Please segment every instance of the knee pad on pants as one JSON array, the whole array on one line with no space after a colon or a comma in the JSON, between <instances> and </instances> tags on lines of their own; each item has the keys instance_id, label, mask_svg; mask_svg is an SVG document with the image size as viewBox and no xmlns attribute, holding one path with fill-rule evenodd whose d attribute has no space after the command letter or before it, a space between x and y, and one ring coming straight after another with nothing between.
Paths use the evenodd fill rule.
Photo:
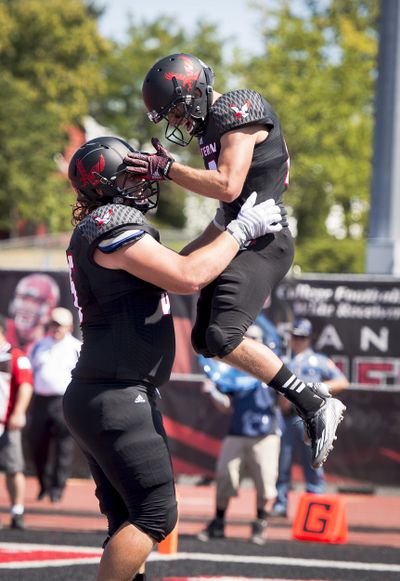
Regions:
<instances>
[{"instance_id":1,"label":"knee pad on pants","mask_svg":"<svg viewBox=\"0 0 400 581\"><path fill-rule=\"evenodd\" d=\"M229 333L222 329L215 323L208 327L205 331L195 326L192 331L191 338L192 345L195 352L208 358L219 357L221 358L226 356L238 346L243 341L243 334L239 331Z\"/></svg>"},{"instance_id":2,"label":"knee pad on pants","mask_svg":"<svg viewBox=\"0 0 400 581\"><path fill-rule=\"evenodd\" d=\"M207 358L212 358L213 356L208 350L204 334L204 330L202 330L194 325L191 335L191 343L193 348L195 352Z\"/></svg>"},{"instance_id":3,"label":"knee pad on pants","mask_svg":"<svg viewBox=\"0 0 400 581\"><path fill-rule=\"evenodd\" d=\"M206 343L208 351L212 354L212 357L218 357L223 358L234 350L243 340L243 334L238 331L232 331L228 332L214 323L207 328L206 333Z\"/></svg>"}]
</instances>

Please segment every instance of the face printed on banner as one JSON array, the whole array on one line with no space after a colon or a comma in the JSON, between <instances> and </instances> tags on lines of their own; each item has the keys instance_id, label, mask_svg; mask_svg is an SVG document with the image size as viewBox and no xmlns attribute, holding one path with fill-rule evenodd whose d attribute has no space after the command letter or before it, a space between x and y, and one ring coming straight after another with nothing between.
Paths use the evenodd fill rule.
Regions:
<instances>
[{"instance_id":1,"label":"face printed on banner","mask_svg":"<svg viewBox=\"0 0 400 581\"><path fill-rule=\"evenodd\" d=\"M60 296L60 292L58 284L51 276L41 273L35 273L22 278L17 285L10 305L9 312L11 316L14 327L17 343L23 346L28 343L41 337L44 333L44 329L49 322L52 310L57 306Z\"/></svg>"}]
</instances>

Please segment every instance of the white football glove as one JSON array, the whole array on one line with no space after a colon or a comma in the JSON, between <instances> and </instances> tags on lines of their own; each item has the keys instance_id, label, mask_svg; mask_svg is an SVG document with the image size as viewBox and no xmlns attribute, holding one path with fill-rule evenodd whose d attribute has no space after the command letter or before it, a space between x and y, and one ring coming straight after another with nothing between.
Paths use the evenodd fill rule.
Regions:
<instances>
[{"instance_id":1,"label":"white football glove","mask_svg":"<svg viewBox=\"0 0 400 581\"><path fill-rule=\"evenodd\" d=\"M230 222L226 229L237 241L241 248L246 242L267 234L279 232L282 228L281 221L282 221L281 208L275 204L274 199L269 199L255 206L257 196L257 192L253 192L242 207L236 219Z\"/></svg>"}]
</instances>

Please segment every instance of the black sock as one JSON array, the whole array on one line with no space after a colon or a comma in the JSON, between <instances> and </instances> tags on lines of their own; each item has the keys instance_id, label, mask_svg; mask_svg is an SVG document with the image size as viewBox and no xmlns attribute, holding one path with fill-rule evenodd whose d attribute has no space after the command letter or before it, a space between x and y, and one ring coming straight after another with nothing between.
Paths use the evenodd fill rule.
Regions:
<instances>
[{"instance_id":1,"label":"black sock","mask_svg":"<svg viewBox=\"0 0 400 581\"><path fill-rule=\"evenodd\" d=\"M268 515L267 511L263 509L257 509L257 520L266 520Z\"/></svg>"},{"instance_id":2,"label":"black sock","mask_svg":"<svg viewBox=\"0 0 400 581\"><path fill-rule=\"evenodd\" d=\"M217 507L216 512L216 518L222 520L224 520L226 509L218 509Z\"/></svg>"},{"instance_id":3,"label":"black sock","mask_svg":"<svg viewBox=\"0 0 400 581\"><path fill-rule=\"evenodd\" d=\"M290 401L294 404L301 414L307 414L315 411L319 409L323 403L323 399L318 396L302 381L283 364L282 366L276 375L268 384L272 388L281 393Z\"/></svg>"},{"instance_id":4,"label":"black sock","mask_svg":"<svg viewBox=\"0 0 400 581\"><path fill-rule=\"evenodd\" d=\"M133 579L132 581L146 581L146 574L144 573L137 573Z\"/></svg>"}]
</instances>

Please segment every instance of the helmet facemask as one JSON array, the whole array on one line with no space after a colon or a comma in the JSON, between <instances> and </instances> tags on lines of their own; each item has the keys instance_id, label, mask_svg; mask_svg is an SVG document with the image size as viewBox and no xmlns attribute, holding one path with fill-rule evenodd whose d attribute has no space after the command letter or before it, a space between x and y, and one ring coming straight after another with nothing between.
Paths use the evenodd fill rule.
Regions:
<instances>
[{"instance_id":1,"label":"helmet facemask","mask_svg":"<svg viewBox=\"0 0 400 581\"><path fill-rule=\"evenodd\" d=\"M203 127L205 115L199 118L199 113L200 107L198 103L201 99L188 94L184 96L178 96L166 107L162 111L158 113L154 111L148 113L149 119L155 123L165 120L167 123L165 130L165 138L172 143L185 147L190 143L193 137L201 132ZM181 87L177 85L175 76L172 80L176 85L175 90L178 95L182 92ZM171 122L171 115L174 115L174 123ZM199 93L199 89L195 90Z\"/></svg>"},{"instance_id":2,"label":"helmet facemask","mask_svg":"<svg viewBox=\"0 0 400 581\"><path fill-rule=\"evenodd\" d=\"M124 178L121 185L117 185L114 181L113 203L125 203L136 208L144 213L157 207L159 198L159 183L155 181L143 181L140 177L136 185L125 186L129 177L133 175L125 170L127 169L123 169L115 174L115 181L117 177L122 175Z\"/></svg>"},{"instance_id":3,"label":"helmet facemask","mask_svg":"<svg viewBox=\"0 0 400 581\"><path fill-rule=\"evenodd\" d=\"M156 111L148 112L147 115L150 120L155 123L165 120L167 123L165 130L165 136L168 141L181 146L188 146L195 134L195 129L196 121L194 121L191 115L192 106L191 103L193 99L189 96L184 98L186 99L178 98L171 102L162 112L158 113ZM180 120L172 124L169 118L174 111L178 112L174 115L175 121L179 118ZM181 128L182 126L187 124L189 122L193 128L189 131L187 127Z\"/></svg>"},{"instance_id":4,"label":"helmet facemask","mask_svg":"<svg viewBox=\"0 0 400 581\"><path fill-rule=\"evenodd\" d=\"M199 121L193 118L191 112L193 108L193 97L187 96L184 101L178 100L174 103L172 105L167 114L163 117L167 123L165 130L165 138L171 142L184 147L190 143L196 131L196 127L199 123ZM174 114L175 122L171 124L170 119L171 114ZM189 123L190 130L188 127Z\"/></svg>"}]
</instances>

